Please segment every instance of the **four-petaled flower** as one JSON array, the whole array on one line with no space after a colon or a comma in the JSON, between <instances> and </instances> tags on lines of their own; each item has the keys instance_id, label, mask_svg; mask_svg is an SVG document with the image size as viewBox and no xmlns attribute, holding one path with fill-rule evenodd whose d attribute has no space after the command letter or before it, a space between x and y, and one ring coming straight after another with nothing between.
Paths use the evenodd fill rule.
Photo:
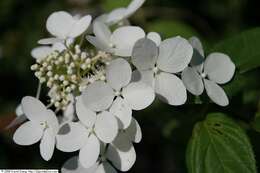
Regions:
<instances>
[{"instance_id":1,"label":"four-petaled flower","mask_svg":"<svg viewBox=\"0 0 260 173\"><path fill-rule=\"evenodd\" d=\"M25 115L29 120L20 126L16 131L13 137L15 143L19 144L20 145L31 145L36 143L40 140L40 152L43 159L47 161L50 160L53 154L55 146L56 140L55 138L59 128L59 126L57 118L53 111L52 111L48 109L37 99L33 97L27 96L22 99L22 109Z\"/></svg>"},{"instance_id":2,"label":"four-petaled flower","mask_svg":"<svg viewBox=\"0 0 260 173\"><path fill-rule=\"evenodd\" d=\"M197 38L193 37L190 41L194 49L194 54L192 60L190 64L191 66L186 68L182 73L182 79L188 91L197 96L203 93L205 87L207 94L212 101L221 106L228 106L229 102L228 98L225 92L218 84L225 84L231 80L235 72L235 65L228 56L222 53L211 53L204 61L204 52L202 46L200 42Z\"/></svg>"},{"instance_id":3,"label":"four-petaled flower","mask_svg":"<svg viewBox=\"0 0 260 173\"><path fill-rule=\"evenodd\" d=\"M80 18L78 17L80 16L72 16L68 13L64 11L53 12L47 19L46 27L49 33L53 35L55 37L42 39L37 42L40 44L53 44L59 42L63 42L70 39L73 39L79 36L85 32L88 28L91 23L92 17L89 15L84 16Z\"/></svg>"},{"instance_id":4,"label":"four-petaled flower","mask_svg":"<svg viewBox=\"0 0 260 173\"><path fill-rule=\"evenodd\" d=\"M158 48L154 41L146 38L138 40L135 45L133 49L132 58L132 62L138 70L134 72L134 77L133 77L135 81L142 81L153 87L155 91L159 98L171 105L181 105L185 103L187 98L186 88L183 83L175 74L180 72L187 67L192 57L193 50L191 45L183 38L178 36L173 38L167 39L162 42Z\"/></svg>"},{"instance_id":5,"label":"four-petaled flower","mask_svg":"<svg viewBox=\"0 0 260 173\"><path fill-rule=\"evenodd\" d=\"M129 170L133 165L136 159L136 153L132 142L139 143L142 137L141 129L137 121L133 117L131 124L128 128L121 132L113 142L107 146L103 143L101 143L100 148L100 153L101 157L99 157L98 161L88 168L85 168L82 164L79 157L75 156L66 161L63 166L61 170L62 173L78 172L95 173L107 173L105 172L115 173L117 172L115 168L119 170L124 172Z\"/></svg>"}]
</instances>

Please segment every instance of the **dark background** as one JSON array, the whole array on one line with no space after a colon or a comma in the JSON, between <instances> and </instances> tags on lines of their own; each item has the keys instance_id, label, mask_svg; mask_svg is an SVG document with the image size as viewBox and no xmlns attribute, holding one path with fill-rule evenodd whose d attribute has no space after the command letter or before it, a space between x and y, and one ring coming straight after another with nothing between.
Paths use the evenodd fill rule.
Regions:
<instances>
[{"instance_id":1,"label":"dark background","mask_svg":"<svg viewBox=\"0 0 260 173\"><path fill-rule=\"evenodd\" d=\"M45 22L47 18L53 11L64 10L74 13L92 14L94 16L110 10L123 4L128 4L129 0L32 0L0 0L0 168L60 168L64 161L77 153L65 153L55 150L54 156L50 162L43 161L40 156L38 144L27 147L22 147L14 144L12 140L12 136L14 129L7 131L3 128L15 117L14 111L23 96L28 95L35 95L37 87L37 81L30 69L30 65L34 63L30 55L30 50L35 47L38 40L46 36ZM136 163L130 172L184 173L187 172L185 164L185 150L195 122L203 119L207 113L217 111L225 112L230 114L241 122L250 122L259 108L260 89L259 87L249 90L245 89L231 99L230 107L222 108L215 105L206 103L201 105L188 104L180 107L171 107L156 101L149 109L135 113L134 115L141 125L143 132L143 139L141 143L136 145L137 157ZM236 35L245 30L260 26L260 16L258 0L147 0L146 4L131 19L131 23L142 26L147 31L156 31L161 33L164 38L179 35L188 38L193 35L200 37L203 43L207 53L214 44L226 38ZM260 142L258 139L260 135L255 132L245 125L248 131L256 156L257 163L260 159ZM260 74L257 70L254 74Z\"/></svg>"}]
</instances>

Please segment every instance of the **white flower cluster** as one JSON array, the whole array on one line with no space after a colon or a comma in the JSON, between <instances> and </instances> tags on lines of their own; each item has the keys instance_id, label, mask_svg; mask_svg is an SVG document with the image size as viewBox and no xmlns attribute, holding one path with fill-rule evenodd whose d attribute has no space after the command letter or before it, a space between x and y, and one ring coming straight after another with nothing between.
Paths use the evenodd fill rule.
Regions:
<instances>
[{"instance_id":1,"label":"white flower cluster","mask_svg":"<svg viewBox=\"0 0 260 173\"><path fill-rule=\"evenodd\" d=\"M202 94L205 86L206 91L211 100L222 107L228 105L228 99L224 91L218 84L224 84L231 80L235 71L235 66L227 55L220 53L213 53L204 59L204 53L200 41L194 37L188 40L179 36L162 40L159 34L154 32L146 34L141 27L124 25L125 21L143 4L145 0L134 0L127 8L120 8L97 18L91 23L92 16L74 17L66 12L55 12L48 18L46 26L48 31L55 37L40 40L39 43L46 45L33 49L31 55L36 58L36 64L30 66L41 84L45 83L49 89L50 104L46 107L39 99L39 92L36 97L25 96L16 112L25 118L17 118L11 125L24 122L16 131L13 138L18 145L31 145L40 141L40 152L43 159L47 161L51 159L55 149L65 152L73 152L78 151L79 155L73 157L66 162L61 169L63 173L75 172L82 173L115 173L119 170L124 172L129 170L135 162L136 154L133 143L140 143L142 136L141 128L138 123L132 116L132 112L144 109L153 103L155 96L168 104L177 106L185 104L187 100L187 91L197 96ZM91 43L94 47L94 51L84 46L80 43ZM111 31L110 25L116 25L116 29ZM92 28L93 34L85 34L92 32L87 28ZM55 108L55 112L50 109Z\"/></svg>"}]
</instances>

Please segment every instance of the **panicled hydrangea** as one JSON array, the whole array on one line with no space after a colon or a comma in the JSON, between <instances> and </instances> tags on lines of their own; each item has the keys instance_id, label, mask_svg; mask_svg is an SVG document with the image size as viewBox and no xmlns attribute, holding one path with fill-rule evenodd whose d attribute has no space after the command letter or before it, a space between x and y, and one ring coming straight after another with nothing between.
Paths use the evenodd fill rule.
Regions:
<instances>
[{"instance_id":1,"label":"panicled hydrangea","mask_svg":"<svg viewBox=\"0 0 260 173\"><path fill-rule=\"evenodd\" d=\"M222 107L228 105L228 99L224 91L218 84L224 84L231 80L235 71L235 66L227 55L220 53L212 53L205 59L201 43L197 38L192 37L189 41L179 36L162 40L160 34L155 32L145 33L143 29L137 26L124 26L124 21L142 6L145 0L133 0L128 7L116 9L97 18L91 24L92 18L89 14L83 17L73 16L63 11L55 12L48 17L46 25L48 31L53 37L40 40L39 43L44 45L33 49L31 53L36 62L31 69L39 80L39 86L36 97L25 96L16 111L17 117L7 128L23 123L15 132L13 139L16 144L23 145L30 145L40 142L40 152L43 159L47 161L51 159L55 148L64 152L78 152L78 156L73 157L64 163L61 169L62 173L82 172L89 173L115 173L119 170L124 172L129 170L134 164L136 160L136 153L133 143L139 143L142 138L141 128L133 115L133 110L138 111L146 108L152 104L156 96L168 104L177 106L185 104L187 100L187 91L197 96L203 94L204 87L211 100ZM46 101L46 107L40 100L40 90L45 84L49 90L48 95L50 99ZM87 32L88 28L93 28L93 33ZM116 27L113 31L111 25Z\"/></svg>"}]
</instances>

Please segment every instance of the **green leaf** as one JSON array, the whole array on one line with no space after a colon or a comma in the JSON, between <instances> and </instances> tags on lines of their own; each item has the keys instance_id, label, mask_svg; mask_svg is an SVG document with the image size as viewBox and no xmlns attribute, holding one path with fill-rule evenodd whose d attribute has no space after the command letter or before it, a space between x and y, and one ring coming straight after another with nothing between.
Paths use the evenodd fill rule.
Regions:
<instances>
[{"instance_id":1,"label":"green leaf","mask_svg":"<svg viewBox=\"0 0 260 173\"><path fill-rule=\"evenodd\" d=\"M260 28L257 28L243 32L242 33L231 38L225 40L217 44L213 49L213 51L217 51L225 53L229 55L232 59L241 73L251 70L260 66L260 51L259 47L260 43Z\"/></svg>"},{"instance_id":2,"label":"green leaf","mask_svg":"<svg viewBox=\"0 0 260 173\"><path fill-rule=\"evenodd\" d=\"M256 166L254 156L251 145L247 136L243 129L232 120L232 119L221 113L213 113L208 115L206 119L202 122L197 123L193 131L193 134L188 147L187 152L187 164L189 173L256 173Z\"/></svg>"},{"instance_id":3,"label":"green leaf","mask_svg":"<svg viewBox=\"0 0 260 173\"><path fill-rule=\"evenodd\" d=\"M148 31L152 31L160 33L165 38L176 36L180 35L181 36L185 38L188 38L195 35L198 35L198 33L190 26L184 23L178 21L158 20L160 21L155 21L151 23L148 23L148 27L147 25Z\"/></svg>"}]
</instances>

